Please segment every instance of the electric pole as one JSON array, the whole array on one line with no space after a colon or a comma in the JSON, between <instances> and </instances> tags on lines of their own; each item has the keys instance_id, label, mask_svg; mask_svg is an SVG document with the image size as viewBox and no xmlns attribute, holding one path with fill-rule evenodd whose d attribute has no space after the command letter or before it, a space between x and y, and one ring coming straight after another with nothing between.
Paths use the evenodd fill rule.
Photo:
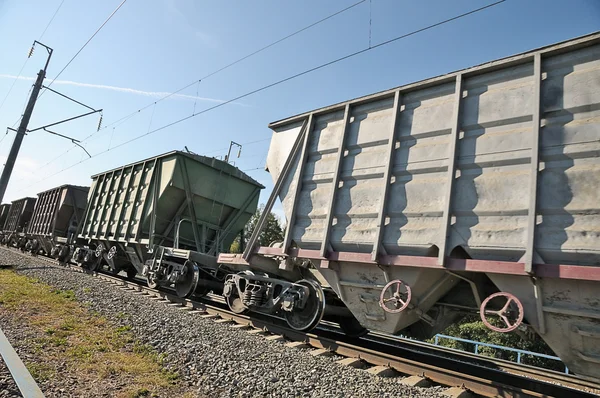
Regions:
<instances>
[{"instance_id":1,"label":"electric pole","mask_svg":"<svg viewBox=\"0 0 600 398\"><path fill-rule=\"evenodd\" d=\"M44 69L40 70L34 85L24 113L21 120L9 154L0 179L0 204L2 201L6 190L23 140L37 99L42 86L50 59L53 50L39 42L35 41L34 47L36 43L44 46L47 50L49 55L48 56ZM28 56L31 57L34 48L33 45Z\"/></svg>"}]
</instances>

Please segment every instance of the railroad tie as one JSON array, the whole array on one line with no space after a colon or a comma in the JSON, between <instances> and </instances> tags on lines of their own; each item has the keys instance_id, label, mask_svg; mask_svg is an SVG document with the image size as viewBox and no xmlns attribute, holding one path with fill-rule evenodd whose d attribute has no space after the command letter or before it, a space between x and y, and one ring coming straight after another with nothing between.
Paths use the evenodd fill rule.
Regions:
<instances>
[{"instance_id":1,"label":"railroad tie","mask_svg":"<svg viewBox=\"0 0 600 398\"><path fill-rule=\"evenodd\" d=\"M376 366L368 369L367 372L373 375L381 377L394 377L398 375L398 371L397 373L393 368L387 366L379 365L381 366Z\"/></svg>"},{"instance_id":2,"label":"railroad tie","mask_svg":"<svg viewBox=\"0 0 600 398\"><path fill-rule=\"evenodd\" d=\"M328 349L324 348L321 349L317 349L310 352L311 355L316 357L319 356L332 356L335 354Z\"/></svg>"},{"instance_id":3,"label":"railroad tie","mask_svg":"<svg viewBox=\"0 0 600 398\"><path fill-rule=\"evenodd\" d=\"M348 366L354 368L364 368L366 367L366 363L362 360L359 358L355 358L349 357L336 361L336 364L337 363L344 366Z\"/></svg>"},{"instance_id":4,"label":"railroad tie","mask_svg":"<svg viewBox=\"0 0 600 398\"><path fill-rule=\"evenodd\" d=\"M427 379L421 376L415 375L416 376L411 376L403 378L400 382L402 384L413 387L429 387L431 386L431 382Z\"/></svg>"},{"instance_id":5,"label":"railroad tie","mask_svg":"<svg viewBox=\"0 0 600 398\"><path fill-rule=\"evenodd\" d=\"M473 395L468 391L462 388L458 387L452 387L447 389L442 392L442 395L445 396L453 398L471 398Z\"/></svg>"},{"instance_id":6,"label":"railroad tie","mask_svg":"<svg viewBox=\"0 0 600 398\"><path fill-rule=\"evenodd\" d=\"M308 344L304 342L300 341L293 341L295 342L290 342L285 344L286 347L291 348L301 348L303 349L310 348L312 347Z\"/></svg>"},{"instance_id":7,"label":"railroad tie","mask_svg":"<svg viewBox=\"0 0 600 398\"><path fill-rule=\"evenodd\" d=\"M272 341L280 341L280 342L285 340L284 336L280 335L273 335L265 337L265 340Z\"/></svg>"}]
</instances>

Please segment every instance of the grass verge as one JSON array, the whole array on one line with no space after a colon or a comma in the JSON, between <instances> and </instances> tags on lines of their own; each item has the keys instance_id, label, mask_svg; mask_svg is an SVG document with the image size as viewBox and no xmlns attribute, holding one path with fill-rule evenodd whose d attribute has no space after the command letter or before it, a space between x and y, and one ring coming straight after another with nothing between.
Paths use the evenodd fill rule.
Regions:
<instances>
[{"instance_id":1,"label":"grass verge","mask_svg":"<svg viewBox=\"0 0 600 398\"><path fill-rule=\"evenodd\" d=\"M162 357L151 347L139 344L127 326L116 327L106 319L90 312L77 302L73 292L58 290L38 281L6 269L0 269L0 314L14 323L27 328L27 338L15 343L31 353L36 361L25 361L28 368L38 383L59 378L66 372L77 379L75 388L80 395L109 395L118 397L189 396L180 384L177 374L164 369Z\"/></svg>"}]
</instances>

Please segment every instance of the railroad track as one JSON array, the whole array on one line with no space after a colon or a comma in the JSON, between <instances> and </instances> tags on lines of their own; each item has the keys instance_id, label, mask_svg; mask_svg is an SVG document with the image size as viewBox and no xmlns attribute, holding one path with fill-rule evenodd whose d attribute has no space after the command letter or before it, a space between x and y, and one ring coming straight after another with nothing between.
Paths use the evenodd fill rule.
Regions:
<instances>
[{"instance_id":1,"label":"railroad track","mask_svg":"<svg viewBox=\"0 0 600 398\"><path fill-rule=\"evenodd\" d=\"M167 290L150 289L141 279L129 280L122 276L115 276L97 272L91 272L74 265L66 265L73 271L89 274L118 287L180 309L220 323L230 323L234 328L246 329L253 334L261 334L271 340L287 341L287 346L313 348L312 355L328 355L335 354L346 358L337 362L350 366L363 368L370 373L386 376L392 375L405 376L402 382L417 386L440 385L449 387L443 392L450 396L466 396L470 393L486 397L595 397L600 395L600 384L576 376L471 354L412 340L402 340L381 334L374 333L358 339L348 337L331 324L324 323L309 333L300 332L289 328L284 322L272 317L260 314L244 315L231 312L221 297L212 295L206 298L184 299ZM55 260L42 256L37 257L55 267L64 268ZM31 256L16 249L1 248L23 256Z\"/></svg>"}]
</instances>

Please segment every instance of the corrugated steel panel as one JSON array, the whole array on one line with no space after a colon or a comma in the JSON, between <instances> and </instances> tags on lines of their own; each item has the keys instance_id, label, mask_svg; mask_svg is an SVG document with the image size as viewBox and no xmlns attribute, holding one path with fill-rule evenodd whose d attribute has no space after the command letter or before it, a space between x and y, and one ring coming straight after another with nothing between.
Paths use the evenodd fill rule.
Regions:
<instances>
[{"instance_id":1,"label":"corrugated steel panel","mask_svg":"<svg viewBox=\"0 0 600 398\"><path fill-rule=\"evenodd\" d=\"M307 113L271 124L274 133L267 161L268 169L276 181L304 121L312 115L303 167L299 167L299 156L280 193L287 219L292 221L289 233L292 241L301 248L378 254L431 256L462 255L457 249L476 259L515 261L535 255L547 262L566 264L600 265L600 63L600 34L595 34L567 42Z\"/></svg>"},{"instance_id":2,"label":"corrugated steel panel","mask_svg":"<svg viewBox=\"0 0 600 398\"><path fill-rule=\"evenodd\" d=\"M29 222L35 205L36 199L34 198L23 198L12 202L4 227L4 232L22 232Z\"/></svg>"},{"instance_id":3,"label":"corrugated steel panel","mask_svg":"<svg viewBox=\"0 0 600 398\"><path fill-rule=\"evenodd\" d=\"M196 225L195 231L189 222L183 222L181 226L180 241L183 245L202 252L213 252L219 249L214 246L217 240L221 247L228 247L257 208L261 185L235 167L225 162L212 158L174 151L93 176L93 181L88 199L88 207L82 228L79 236L83 238L143 244L159 244L172 245L177 224L180 220L193 218L190 214L195 213Z\"/></svg>"},{"instance_id":4,"label":"corrugated steel panel","mask_svg":"<svg viewBox=\"0 0 600 398\"><path fill-rule=\"evenodd\" d=\"M76 233L77 225L82 219L86 206L89 187L76 186L72 185L64 185L38 194L38 198L27 232L32 235L42 236L67 237L70 231Z\"/></svg>"}]
</instances>

